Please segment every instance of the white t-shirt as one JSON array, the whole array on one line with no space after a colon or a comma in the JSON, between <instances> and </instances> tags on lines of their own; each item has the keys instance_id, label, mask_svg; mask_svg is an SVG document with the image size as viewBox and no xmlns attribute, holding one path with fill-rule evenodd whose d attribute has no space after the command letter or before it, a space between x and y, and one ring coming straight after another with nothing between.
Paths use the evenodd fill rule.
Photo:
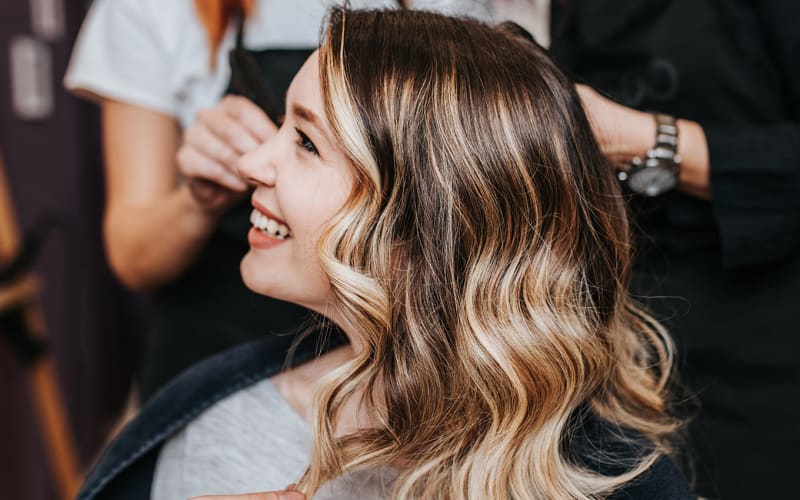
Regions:
<instances>
[{"instance_id":1,"label":"white t-shirt","mask_svg":"<svg viewBox=\"0 0 800 500\"><path fill-rule=\"evenodd\" d=\"M64 81L66 88L85 95L113 99L155 110L177 118L183 127L191 123L197 111L214 105L221 97L231 76L226 55L235 43L235 29L231 24L217 52L215 70L211 69L207 37L196 13L193 0L95 0L78 37ZM321 22L329 7L341 3L334 0L258 0L255 11L245 26L244 44L246 48L262 50L272 48L312 48L318 45ZM461 14L489 20L490 13L484 0L416 0L413 7L453 14ZM396 0L352 0L351 8L389 8L398 6Z\"/></svg>"},{"instance_id":2,"label":"white t-shirt","mask_svg":"<svg viewBox=\"0 0 800 500\"><path fill-rule=\"evenodd\" d=\"M264 379L221 400L197 416L176 434L169 438L161 449L153 475L150 500L182 500L208 494L241 494L249 492L283 490L288 484L298 481L309 464L313 441L313 433L310 425L286 401L269 379ZM385 500L399 471L388 467L356 470L326 483L313 498L317 500L339 500L344 499Z\"/></svg>"}]
</instances>

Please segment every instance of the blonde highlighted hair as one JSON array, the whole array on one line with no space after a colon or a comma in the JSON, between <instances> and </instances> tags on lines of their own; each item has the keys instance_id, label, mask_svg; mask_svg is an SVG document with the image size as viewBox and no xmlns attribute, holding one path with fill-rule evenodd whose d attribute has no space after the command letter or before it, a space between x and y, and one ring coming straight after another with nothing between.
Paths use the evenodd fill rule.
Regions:
<instances>
[{"instance_id":1,"label":"blonde highlighted hair","mask_svg":"<svg viewBox=\"0 0 800 500\"><path fill-rule=\"evenodd\" d=\"M474 21L412 11L348 11L340 8L329 15L320 50L320 71L327 118L357 174L349 201L321 239L319 251L343 318L356 328L363 347L356 358L329 376L314 408L315 444L311 463L299 486L309 495L338 475L366 466L400 464L401 473L393 486L392 498L593 498L605 496L639 475L670 448L670 437L679 423L667 412L673 349L663 329L630 299L628 290L631 256L626 212L615 179L595 141L573 86L539 46L514 24L489 27ZM621 441L637 435L650 444L616 474L602 475L587 465L585 451L576 451L576 430L593 418L619 428ZM343 402L364 387L374 426L340 438L333 434ZM591 461L615 460L599 452Z\"/></svg>"}]
</instances>

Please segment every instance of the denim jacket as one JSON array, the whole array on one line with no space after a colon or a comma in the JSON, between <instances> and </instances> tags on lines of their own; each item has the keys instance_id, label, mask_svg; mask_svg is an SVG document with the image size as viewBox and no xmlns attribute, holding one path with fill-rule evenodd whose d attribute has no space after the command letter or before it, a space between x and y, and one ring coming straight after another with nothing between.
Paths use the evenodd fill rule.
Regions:
<instances>
[{"instance_id":1,"label":"denim jacket","mask_svg":"<svg viewBox=\"0 0 800 500\"><path fill-rule=\"evenodd\" d=\"M164 443L198 415L224 398L246 387L278 373L283 367L281 357L275 355L273 344L264 339L235 347L192 367L152 397L137 415L106 449L86 478L77 496L77 500L149 500L158 455ZM622 499L672 500L694 498L682 474L669 458L663 456L646 473L616 492L611 498ZM626 459L641 453L642 448L631 449L627 443L622 450L618 443L608 439L607 425L595 422L586 425L577 450L603 450L604 455L614 454L618 457L617 464L624 463ZM293 361L299 363L313 356L317 349L315 338L309 338L300 345ZM616 468L609 469L607 465L593 462L588 457L584 465L602 474L618 474L622 472Z\"/></svg>"},{"instance_id":2,"label":"denim jacket","mask_svg":"<svg viewBox=\"0 0 800 500\"><path fill-rule=\"evenodd\" d=\"M150 490L159 453L164 443L198 415L224 398L250 385L278 373L284 365L282 356L276 356L273 343L266 338L238 346L206 360L187 370L176 379L154 395L142 409L105 450L86 478L77 496L77 500L113 499L118 500L142 500L150 498ZM315 351L313 338L302 343L293 359L299 363L311 357Z\"/></svg>"}]
</instances>

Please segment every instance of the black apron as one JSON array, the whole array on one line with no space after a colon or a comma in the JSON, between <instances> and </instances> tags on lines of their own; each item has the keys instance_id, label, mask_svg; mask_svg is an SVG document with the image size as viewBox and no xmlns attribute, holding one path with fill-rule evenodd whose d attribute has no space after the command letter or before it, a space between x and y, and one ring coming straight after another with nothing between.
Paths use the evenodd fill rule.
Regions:
<instances>
[{"instance_id":1,"label":"black apron","mask_svg":"<svg viewBox=\"0 0 800 500\"><path fill-rule=\"evenodd\" d=\"M206 245L191 267L179 280L164 287L154 294L154 325L142 377L141 398L144 402L157 390L194 363L240 343L268 336L275 347L267 364L277 360L283 361L296 333L309 323L311 313L302 307L256 294L245 287L240 274L240 262L249 249L247 234L250 228L249 215L252 209L247 196L243 201L234 206L222 217ZM273 94L272 99L283 110L285 93L294 76L314 49L269 49L258 51L248 51L257 63ZM236 44L239 49L242 39L241 22ZM229 82L227 93L237 93Z\"/></svg>"}]
</instances>

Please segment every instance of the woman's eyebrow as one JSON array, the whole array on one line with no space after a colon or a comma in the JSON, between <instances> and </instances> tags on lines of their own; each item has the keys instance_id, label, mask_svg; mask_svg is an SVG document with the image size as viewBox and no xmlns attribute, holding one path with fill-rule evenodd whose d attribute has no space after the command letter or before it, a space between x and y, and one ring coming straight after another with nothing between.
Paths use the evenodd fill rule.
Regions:
<instances>
[{"instance_id":1,"label":"woman's eyebrow","mask_svg":"<svg viewBox=\"0 0 800 500\"><path fill-rule=\"evenodd\" d=\"M324 123L317 114L300 104L295 103L291 105L291 112L302 120L308 123L320 133L326 140L330 142L332 137Z\"/></svg>"}]
</instances>

